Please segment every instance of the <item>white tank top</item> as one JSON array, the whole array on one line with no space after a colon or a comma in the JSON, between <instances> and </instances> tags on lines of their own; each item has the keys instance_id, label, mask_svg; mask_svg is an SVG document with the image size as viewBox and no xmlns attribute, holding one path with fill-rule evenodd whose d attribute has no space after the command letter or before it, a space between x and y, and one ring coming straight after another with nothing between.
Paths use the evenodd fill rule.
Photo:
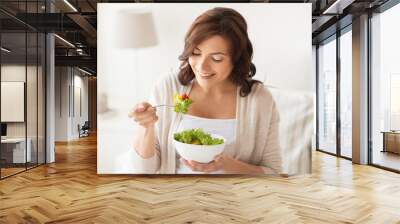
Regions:
<instances>
[{"instance_id":1,"label":"white tank top","mask_svg":"<svg viewBox=\"0 0 400 224\"><path fill-rule=\"evenodd\" d=\"M205 118L184 114L180 123L178 127L179 132L184 130L198 128L202 128L205 132L210 133L214 133L222 136L226 139L226 143L224 153L233 157L235 156L235 149L233 148L235 135L235 129L236 119L211 119ZM203 174L203 172L199 172L193 171L188 167L181 163L179 159L180 157L177 152L177 168L176 173L181 174ZM212 174L220 174L224 173L222 170L220 171L212 172Z\"/></svg>"}]
</instances>

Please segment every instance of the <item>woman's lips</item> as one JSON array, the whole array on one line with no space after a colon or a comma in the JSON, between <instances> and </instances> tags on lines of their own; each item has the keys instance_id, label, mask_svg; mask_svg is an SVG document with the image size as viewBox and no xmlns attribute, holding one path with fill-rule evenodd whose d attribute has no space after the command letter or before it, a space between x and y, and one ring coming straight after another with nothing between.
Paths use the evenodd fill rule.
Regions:
<instances>
[{"instance_id":1,"label":"woman's lips","mask_svg":"<svg viewBox=\"0 0 400 224\"><path fill-rule=\"evenodd\" d=\"M204 73L198 72L199 76L204 77L202 78L206 78L211 77L215 75L214 73Z\"/></svg>"},{"instance_id":2,"label":"woman's lips","mask_svg":"<svg viewBox=\"0 0 400 224\"><path fill-rule=\"evenodd\" d=\"M209 75L205 76L201 75L199 76L203 79L212 79L214 75L213 73L212 75Z\"/></svg>"}]
</instances>

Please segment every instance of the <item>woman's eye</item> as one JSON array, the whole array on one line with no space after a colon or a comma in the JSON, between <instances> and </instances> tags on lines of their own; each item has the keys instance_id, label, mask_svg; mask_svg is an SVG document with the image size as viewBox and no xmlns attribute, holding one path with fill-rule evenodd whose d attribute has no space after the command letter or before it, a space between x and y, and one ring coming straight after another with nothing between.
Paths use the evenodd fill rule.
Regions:
<instances>
[{"instance_id":1,"label":"woman's eye","mask_svg":"<svg viewBox=\"0 0 400 224\"><path fill-rule=\"evenodd\" d=\"M197 56L201 54L197 52L192 52L192 56L193 55Z\"/></svg>"},{"instance_id":2,"label":"woman's eye","mask_svg":"<svg viewBox=\"0 0 400 224\"><path fill-rule=\"evenodd\" d=\"M220 57L212 57L212 60L216 62L221 62L223 59Z\"/></svg>"}]
</instances>

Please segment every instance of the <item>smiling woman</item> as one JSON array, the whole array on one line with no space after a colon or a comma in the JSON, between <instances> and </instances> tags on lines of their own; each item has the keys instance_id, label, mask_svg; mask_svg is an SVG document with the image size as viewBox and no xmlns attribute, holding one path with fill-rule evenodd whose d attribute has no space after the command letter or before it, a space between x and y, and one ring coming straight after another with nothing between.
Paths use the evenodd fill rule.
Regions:
<instances>
[{"instance_id":1,"label":"smiling woman","mask_svg":"<svg viewBox=\"0 0 400 224\"><path fill-rule=\"evenodd\" d=\"M270 92L258 81L252 79L256 72L255 66L252 62L253 49L247 33L247 23L241 14L230 8L217 7L207 11L197 17L186 34L184 50L179 57L181 64L179 73L168 76L161 80L155 87L149 102L145 102L135 105L129 115L139 126L133 146L132 154L135 160L135 165L138 173L158 173L162 174L181 173L218 173L241 174L280 174L282 167L278 137L278 127L279 117L275 103ZM174 134L187 130L202 128L208 134L221 136L226 140L223 152L216 155L212 161L207 163L202 163L195 159L187 160L176 153L173 141ZM186 114L176 113L168 109L156 110L152 105L166 104L171 106L174 93L185 93L193 102L188 108Z\"/></svg>"},{"instance_id":2,"label":"smiling woman","mask_svg":"<svg viewBox=\"0 0 400 224\"><path fill-rule=\"evenodd\" d=\"M247 24L243 16L233 9L223 8L215 8L200 15L191 26L188 31L185 38L185 46L183 51L179 58L182 62L180 71L178 76L181 83L185 85L189 84L195 76L203 78L207 78L211 75L215 74L219 75L214 83L218 83L223 80L241 87L240 92L242 96L246 96L251 90L252 85L258 81L250 79L256 74L256 68L252 62L253 48L248 36L247 29Z\"/></svg>"},{"instance_id":3,"label":"smiling woman","mask_svg":"<svg viewBox=\"0 0 400 224\"><path fill-rule=\"evenodd\" d=\"M224 38L219 35L215 35L200 43L197 47L194 48L188 60L190 65L190 69L184 70L186 69L181 70L181 79L184 83L191 76L194 76L189 72L193 72L196 78L201 86L207 89L211 88L216 85L226 83L233 84L228 78L232 70L233 66L230 56L228 52L230 48L229 44ZM189 76L189 77L185 77L183 76Z\"/></svg>"}]
</instances>

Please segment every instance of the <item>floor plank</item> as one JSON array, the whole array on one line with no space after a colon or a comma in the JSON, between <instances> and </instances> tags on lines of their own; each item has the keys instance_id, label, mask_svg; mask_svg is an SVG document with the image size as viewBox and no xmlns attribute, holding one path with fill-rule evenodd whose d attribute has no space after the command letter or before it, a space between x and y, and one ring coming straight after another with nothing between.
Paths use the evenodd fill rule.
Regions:
<instances>
[{"instance_id":1,"label":"floor plank","mask_svg":"<svg viewBox=\"0 0 400 224\"><path fill-rule=\"evenodd\" d=\"M237 175L231 176L156 176L96 175L96 138L92 136L68 143L56 143L56 163L42 166L0 181L0 223L375 223L400 223L400 175L369 166L354 165L350 161L313 151L313 174L286 178L261 176L254 177Z\"/></svg>"}]
</instances>

